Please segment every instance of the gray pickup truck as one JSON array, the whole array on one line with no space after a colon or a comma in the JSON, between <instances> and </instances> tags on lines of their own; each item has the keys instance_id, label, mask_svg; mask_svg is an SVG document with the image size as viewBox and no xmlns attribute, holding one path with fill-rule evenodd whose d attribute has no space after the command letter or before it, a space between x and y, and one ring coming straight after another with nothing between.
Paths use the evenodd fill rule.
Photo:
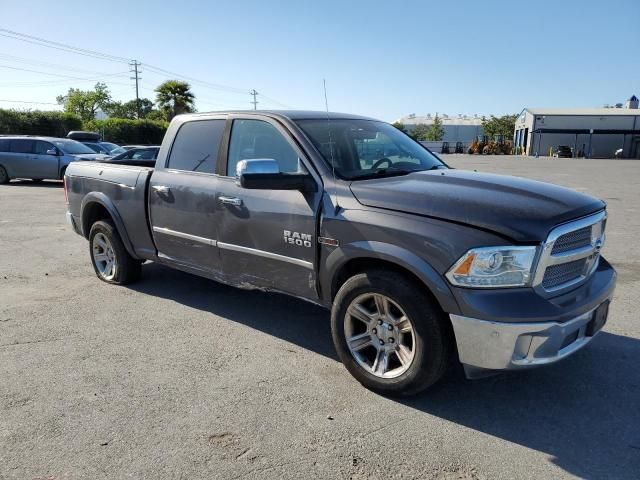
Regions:
<instances>
[{"instance_id":1,"label":"gray pickup truck","mask_svg":"<svg viewBox=\"0 0 640 480\"><path fill-rule=\"evenodd\" d=\"M606 205L596 198L565 188L519 178L451 169L430 151L387 123L352 115L302 111L260 112L250 111L181 115L171 122L154 167L75 161L66 170L67 219L75 231L89 240L90 258L99 279L121 285L139 279L142 262L151 261L239 287L281 292L330 308L333 343L347 370L366 387L382 393L412 394L434 384L458 359L469 377L548 364L566 357L586 345L605 324L617 274L600 253L605 237Z\"/></svg>"}]
</instances>

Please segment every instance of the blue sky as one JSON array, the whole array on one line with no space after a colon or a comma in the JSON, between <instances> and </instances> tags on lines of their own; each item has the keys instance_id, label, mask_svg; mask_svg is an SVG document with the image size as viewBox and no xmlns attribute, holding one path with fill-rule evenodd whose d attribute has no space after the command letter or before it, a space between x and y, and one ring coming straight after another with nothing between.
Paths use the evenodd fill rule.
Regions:
<instances>
[{"instance_id":1,"label":"blue sky","mask_svg":"<svg viewBox=\"0 0 640 480\"><path fill-rule=\"evenodd\" d=\"M589 107L621 102L634 93L640 96L640 0L515 2L511 1L246 1L110 1L91 4L84 1L4 1L0 18L0 28L7 29L142 62L142 96L153 98L153 88L170 76L146 70L145 63L200 80L233 88L218 89L193 82L199 111L251 107L248 91L254 87L259 93L260 107L324 109L322 79L326 77L330 110L364 114L390 121L408 113L495 114L518 112L524 107ZM86 88L103 78L116 99L127 100L135 96L126 63L106 61L46 48L0 36L0 107L55 109L55 105L34 105L5 102L11 100L55 103L55 97L71 87ZM68 79L54 75L66 75L88 80ZM48 73L27 72L16 68Z\"/></svg>"}]
</instances>

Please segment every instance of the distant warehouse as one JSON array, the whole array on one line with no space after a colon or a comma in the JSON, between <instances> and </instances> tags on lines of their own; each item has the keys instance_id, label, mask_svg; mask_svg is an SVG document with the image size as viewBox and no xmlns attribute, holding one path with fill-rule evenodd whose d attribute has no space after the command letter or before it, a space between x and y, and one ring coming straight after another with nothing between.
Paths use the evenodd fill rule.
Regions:
<instances>
[{"instance_id":1,"label":"distant warehouse","mask_svg":"<svg viewBox=\"0 0 640 480\"><path fill-rule=\"evenodd\" d=\"M583 109L539 109L525 108L515 122L514 144L518 150L524 154L546 156L551 154L558 146L566 146L571 149L574 157L583 156L591 158L612 158L616 156L624 158L640 158L640 109L638 109L638 99L634 94L624 105L619 104L615 107Z\"/></svg>"},{"instance_id":2,"label":"distant warehouse","mask_svg":"<svg viewBox=\"0 0 640 480\"><path fill-rule=\"evenodd\" d=\"M444 134L442 141L454 144L460 142L466 146L473 141L479 136L483 135L482 122L482 118L477 115L471 116L463 115L451 116L444 114L439 114L438 117L441 121ZM412 114L396 120L403 125L410 132L419 124L430 126L434 123L435 115L428 114L424 116L419 116Z\"/></svg>"}]
</instances>

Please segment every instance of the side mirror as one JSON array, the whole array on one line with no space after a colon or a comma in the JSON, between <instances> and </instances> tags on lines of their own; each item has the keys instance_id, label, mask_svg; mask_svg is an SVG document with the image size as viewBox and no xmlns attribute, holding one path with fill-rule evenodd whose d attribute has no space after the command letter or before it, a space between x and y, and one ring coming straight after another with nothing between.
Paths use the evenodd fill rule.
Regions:
<instances>
[{"instance_id":1,"label":"side mirror","mask_svg":"<svg viewBox=\"0 0 640 480\"><path fill-rule=\"evenodd\" d=\"M296 190L315 191L315 184L309 174L305 173L280 173L277 161L273 159L253 159L239 161L236 168L236 183L243 188L248 189L283 190Z\"/></svg>"},{"instance_id":2,"label":"side mirror","mask_svg":"<svg viewBox=\"0 0 640 480\"><path fill-rule=\"evenodd\" d=\"M46 151L46 154L49 155L58 156L58 150L55 148L51 148Z\"/></svg>"}]
</instances>

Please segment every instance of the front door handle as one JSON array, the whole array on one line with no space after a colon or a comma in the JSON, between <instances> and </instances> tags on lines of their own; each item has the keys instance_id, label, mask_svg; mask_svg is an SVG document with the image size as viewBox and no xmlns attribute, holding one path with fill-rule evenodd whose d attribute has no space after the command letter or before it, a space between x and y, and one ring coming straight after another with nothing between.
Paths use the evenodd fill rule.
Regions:
<instances>
[{"instance_id":1,"label":"front door handle","mask_svg":"<svg viewBox=\"0 0 640 480\"><path fill-rule=\"evenodd\" d=\"M167 194L170 192L170 188L166 186L158 185L153 185L152 187L157 194Z\"/></svg>"},{"instance_id":2,"label":"front door handle","mask_svg":"<svg viewBox=\"0 0 640 480\"><path fill-rule=\"evenodd\" d=\"M218 198L222 203L231 205L236 206L241 206L243 201L239 198L235 197L219 196Z\"/></svg>"}]
</instances>

